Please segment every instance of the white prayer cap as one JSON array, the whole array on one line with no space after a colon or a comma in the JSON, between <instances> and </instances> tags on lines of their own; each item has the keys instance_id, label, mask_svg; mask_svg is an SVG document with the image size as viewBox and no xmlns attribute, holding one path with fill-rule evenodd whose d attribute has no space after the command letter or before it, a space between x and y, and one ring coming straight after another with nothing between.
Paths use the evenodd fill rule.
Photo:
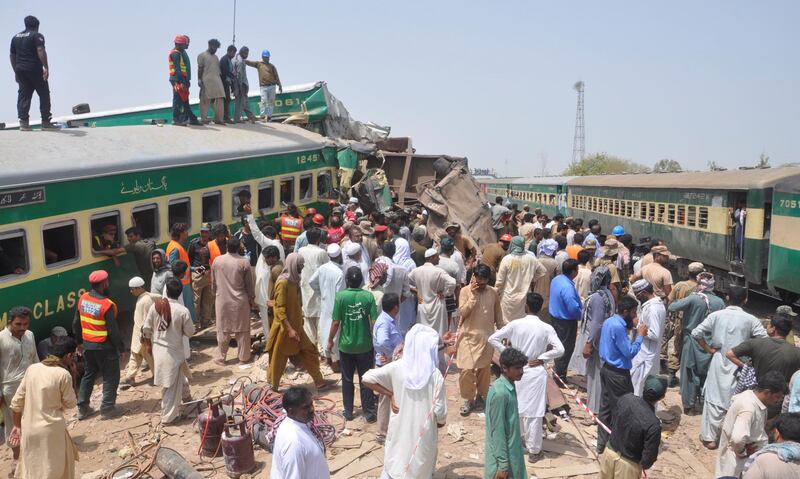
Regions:
<instances>
[{"instance_id":1,"label":"white prayer cap","mask_svg":"<svg viewBox=\"0 0 800 479\"><path fill-rule=\"evenodd\" d=\"M334 243L327 246L327 253L330 258L335 258L340 256L341 254L341 248L338 243Z\"/></svg>"},{"instance_id":2,"label":"white prayer cap","mask_svg":"<svg viewBox=\"0 0 800 479\"><path fill-rule=\"evenodd\" d=\"M349 242L344 246L343 250L342 250L345 255L349 257L361 252L361 245L358 243L353 242Z\"/></svg>"},{"instance_id":3,"label":"white prayer cap","mask_svg":"<svg viewBox=\"0 0 800 479\"><path fill-rule=\"evenodd\" d=\"M350 197L349 199L349 203L351 203L358 204L359 202L358 198L354 197Z\"/></svg>"},{"instance_id":4,"label":"white prayer cap","mask_svg":"<svg viewBox=\"0 0 800 479\"><path fill-rule=\"evenodd\" d=\"M424 255L426 259L434 256L438 254L438 251L434 248L430 248L425 251L425 255Z\"/></svg>"},{"instance_id":5,"label":"white prayer cap","mask_svg":"<svg viewBox=\"0 0 800 479\"><path fill-rule=\"evenodd\" d=\"M144 287L145 283L143 279L141 277L135 276L129 280L129 288Z\"/></svg>"}]
</instances>

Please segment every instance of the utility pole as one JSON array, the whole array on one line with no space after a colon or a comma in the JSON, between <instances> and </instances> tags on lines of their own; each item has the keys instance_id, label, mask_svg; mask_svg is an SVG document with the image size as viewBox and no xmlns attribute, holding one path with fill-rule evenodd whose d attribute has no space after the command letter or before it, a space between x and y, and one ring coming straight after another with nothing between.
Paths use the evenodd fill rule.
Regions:
<instances>
[{"instance_id":1,"label":"utility pole","mask_svg":"<svg viewBox=\"0 0 800 479\"><path fill-rule=\"evenodd\" d=\"M573 165L584 159L585 155L585 137L584 114L584 82L578 80L573 87L578 95L577 100L576 121L575 125L573 149L572 160Z\"/></svg>"}]
</instances>

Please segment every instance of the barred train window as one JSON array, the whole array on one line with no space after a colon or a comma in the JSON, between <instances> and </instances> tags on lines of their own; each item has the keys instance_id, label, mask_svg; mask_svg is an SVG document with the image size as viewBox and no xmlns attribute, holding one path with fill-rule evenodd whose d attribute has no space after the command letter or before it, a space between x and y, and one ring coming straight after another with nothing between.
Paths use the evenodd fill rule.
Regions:
<instances>
[{"instance_id":1,"label":"barred train window","mask_svg":"<svg viewBox=\"0 0 800 479\"><path fill-rule=\"evenodd\" d=\"M202 222L215 223L222 221L222 195L220 191L214 191L212 192L203 193L202 198L202 210L201 214Z\"/></svg>"},{"instance_id":2,"label":"barred train window","mask_svg":"<svg viewBox=\"0 0 800 479\"><path fill-rule=\"evenodd\" d=\"M184 223L191 229L190 200L190 198L184 197L170 200L168 204L168 226L171 230L173 224L178 223Z\"/></svg>"},{"instance_id":3,"label":"barred train window","mask_svg":"<svg viewBox=\"0 0 800 479\"><path fill-rule=\"evenodd\" d=\"M281 203L289 203L294 201L294 177L286 177L281 179L280 186L280 199Z\"/></svg>"},{"instance_id":4,"label":"barred train window","mask_svg":"<svg viewBox=\"0 0 800 479\"><path fill-rule=\"evenodd\" d=\"M274 184L273 179L259 183L258 188L258 207L261 212L267 211L273 209L275 205Z\"/></svg>"},{"instance_id":5,"label":"barred train window","mask_svg":"<svg viewBox=\"0 0 800 479\"><path fill-rule=\"evenodd\" d=\"M633 203L629 201L626 201L626 216L629 217L633 217L634 213L633 212Z\"/></svg>"},{"instance_id":6,"label":"barred train window","mask_svg":"<svg viewBox=\"0 0 800 479\"><path fill-rule=\"evenodd\" d=\"M140 228L142 232L142 238L159 238L158 223L158 206L155 204L148 204L133 208L132 213L133 221L134 225Z\"/></svg>"},{"instance_id":7,"label":"barred train window","mask_svg":"<svg viewBox=\"0 0 800 479\"><path fill-rule=\"evenodd\" d=\"M697 213L697 208L694 206L689 206L688 208L687 225L690 227L695 227L696 225Z\"/></svg>"},{"instance_id":8,"label":"barred train window","mask_svg":"<svg viewBox=\"0 0 800 479\"><path fill-rule=\"evenodd\" d=\"M699 216L698 227L703 229L707 229L708 227L708 208L706 207L700 207L699 210Z\"/></svg>"},{"instance_id":9,"label":"barred train window","mask_svg":"<svg viewBox=\"0 0 800 479\"><path fill-rule=\"evenodd\" d=\"M665 212L666 209L664 204L659 204L658 207L658 214L657 221L662 223L666 221Z\"/></svg>"},{"instance_id":10,"label":"barred train window","mask_svg":"<svg viewBox=\"0 0 800 479\"><path fill-rule=\"evenodd\" d=\"M681 225L685 224L686 220L685 206L679 205L677 209L677 223Z\"/></svg>"},{"instance_id":11,"label":"barred train window","mask_svg":"<svg viewBox=\"0 0 800 479\"><path fill-rule=\"evenodd\" d=\"M653 203L649 203L648 206L648 220L652 222L652 221L656 221L655 210L655 204Z\"/></svg>"},{"instance_id":12,"label":"barred train window","mask_svg":"<svg viewBox=\"0 0 800 479\"><path fill-rule=\"evenodd\" d=\"M667 222L670 223L675 223L675 205L668 205L668 217Z\"/></svg>"}]
</instances>

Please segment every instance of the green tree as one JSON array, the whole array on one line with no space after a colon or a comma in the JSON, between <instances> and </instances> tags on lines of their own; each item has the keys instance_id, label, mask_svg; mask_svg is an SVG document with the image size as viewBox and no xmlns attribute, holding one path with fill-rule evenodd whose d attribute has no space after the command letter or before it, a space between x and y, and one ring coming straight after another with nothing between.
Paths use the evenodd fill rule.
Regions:
<instances>
[{"instance_id":1,"label":"green tree","mask_svg":"<svg viewBox=\"0 0 800 479\"><path fill-rule=\"evenodd\" d=\"M613 174L640 173L646 173L650 171L646 166L624 159L603 153L598 153L587 156L579 162L569 166L562 174L572 176L604 175Z\"/></svg>"},{"instance_id":2,"label":"green tree","mask_svg":"<svg viewBox=\"0 0 800 479\"><path fill-rule=\"evenodd\" d=\"M679 172L683 171L682 167L678 161L670 159L660 159L653 167L653 172L658 173L672 173Z\"/></svg>"}]
</instances>

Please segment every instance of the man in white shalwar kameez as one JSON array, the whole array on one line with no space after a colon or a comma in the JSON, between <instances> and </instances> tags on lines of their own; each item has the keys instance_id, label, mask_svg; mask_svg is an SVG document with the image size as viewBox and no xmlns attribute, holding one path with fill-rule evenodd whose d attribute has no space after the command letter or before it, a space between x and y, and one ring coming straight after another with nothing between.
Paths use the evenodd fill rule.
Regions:
<instances>
[{"instance_id":1,"label":"man in white shalwar kameez","mask_svg":"<svg viewBox=\"0 0 800 479\"><path fill-rule=\"evenodd\" d=\"M152 372L154 367L152 355L150 351L141 344L142 330L145 320L150 308L153 304L154 300L162 296L148 292L144 289L145 283L141 277L136 276L129 280L129 287L131 294L136 297L136 301L133 318L133 329L131 338L130 353L130 357L125 374L120 384L120 389L124 390L128 388L134 383L136 374L144 361Z\"/></svg>"},{"instance_id":2,"label":"man in white shalwar kameez","mask_svg":"<svg viewBox=\"0 0 800 479\"><path fill-rule=\"evenodd\" d=\"M272 464L269 478L274 479L330 479L330 473L325 454L325 446L321 434L313 427L314 411L314 403L312 393L305 387L295 386L286 390L283 395L283 407L287 413L286 417L280 420L275 436Z\"/></svg>"},{"instance_id":3,"label":"man in white shalwar kameez","mask_svg":"<svg viewBox=\"0 0 800 479\"><path fill-rule=\"evenodd\" d=\"M495 287L501 299L501 305L505 323L525 316L525 302L527 293L532 290L536 276L537 267L539 263L538 259L525 254L524 238L516 235L512 240L508 250L508 254L501 260L496 277Z\"/></svg>"},{"instance_id":4,"label":"man in white shalwar kameez","mask_svg":"<svg viewBox=\"0 0 800 479\"><path fill-rule=\"evenodd\" d=\"M330 367L335 370L339 360L338 341L334 340L334 351L327 351L328 338L332 321L332 315L336 294L345 288L344 274L341 268L342 258L341 249L337 243L328 245L326 253L330 260L313 272L309 280L309 285L319 297L320 301L319 334L319 341L323 346L323 354L328 359ZM303 271L307 270L304 266Z\"/></svg>"},{"instance_id":5,"label":"man in white shalwar kameez","mask_svg":"<svg viewBox=\"0 0 800 479\"><path fill-rule=\"evenodd\" d=\"M429 478L434 474L438 452L438 427L442 427L446 421L447 409L444 379L438 368L438 346L441 340L434 329L418 323L407 333L404 344L403 357L382 367L369 370L363 378L363 383L371 389L390 398L392 408L385 445L384 468L380 479Z\"/></svg>"},{"instance_id":6,"label":"man in white shalwar kameez","mask_svg":"<svg viewBox=\"0 0 800 479\"><path fill-rule=\"evenodd\" d=\"M525 367L522 379L516 383L517 400L523 441L532 462L538 460L542 450L543 421L546 411L548 373L544 366L544 362L563 356L565 349L552 326L540 320L536 315L541 309L544 299L537 293L528 293L526 297L526 316L512 321L491 335L488 340L491 345L501 353L508 347L512 347L522 352L528 357L529 361ZM508 345L503 344L504 339L508 340Z\"/></svg>"},{"instance_id":7,"label":"man in white shalwar kameez","mask_svg":"<svg viewBox=\"0 0 800 479\"><path fill-rule=\"evenodd\" d=\"M425 251L426 263L412 271L409 276L411 286L417 289L418 305L417 319L418 323L432 327L443 338L449 329L445 298L454 293L456 282L447 272L437 266L438 260L438 251L432 248Z\"/></svg>"},{"instance_id":8,"label":"man in white shalwar kameez","mask_svg":"<svg viewBox=\"0 0 800 479\"><path fill-rule=\"evenodd\" d=\"M691 333L692 338L697 341L701 348L712 356L703 390L704 402L701 420L700 440L707 447L715 450L718 446L722 424L731 401L732 393L736 380L734 373L738 367L725 356L728 351L746 340L756 337L767 337L767 333L759 319L741 310L747 299L747 290L741 286L731 285L727 294L729 306L722 310L711 313ZM710 337L710 341L706 343L706 337Z\"/></svg>"},{"instance_id":9,"label":"man in white shalwar kameez","mask_svg":"<svg viewBox=\"0 0 800 479\"><path fill-rule=\"evenodd\" d=\"M311 342L315 344L320 355L323 356L327 342L320 341L319 337L321 333L319 329L321 304L320 297L310 285L310 278L321 266L329 261L327 251L320 247L321 230L317 228L312 228L306 231L307 245L300 248L298 252L304 259L304 267L301 273L300 284L302 295L302 305L304 316L303 328Z\"/></svg>"},{"instance_id":10,"label":"man in white shalwar kameez","mask_svg":"<svg viewBox=\"0 0 800 479\"><path fill-rule=\"evenodd\" d=\"M401 303L409 298L413 301L413 296L410 291L410 282L406 268L395 263L393 259L396 253L396 245L392 242L387 241L383 245L383 256L379 256L375 261L387 264L389 268L386 281L383 286L383 290L384 294L392 293L397 294L400 299ZM413 302L413 306L415 307L417 303ZM401 312L400 317L402 317L402 305Z\"/></svg>"},{"instance_id":11,"label":"man in white shalwar kameez","mask_svg":"<svg viewBox=\"0 0 800 479\"><path fill-rule=\"evenodd\" d=\"M406 334L416 322L417 310L417 302L413 294L409 292L408 296L401 296L401 307L397 322L398 328L402 334ZM396 237L393 244L395 248L395 252L392 257L392 262L399 267L405 270L407 274L407 279L410 279L410 273L416 269L416 265L410 255L410 246L407 240L401 237Z\"/></svg>"},{"instance_id":12,"label":"man in white shalwar kameez","mask_svg":"<svg viewBox=\"0 0 800 479\"><path fill-rule=\"evenodd\" d=\"M632 367L630 371L635 396L642 397L645 383L648 375L658 375L660 370L660 362L659 357L666 319L666 309L662 300L654 294L654 288L647 280L642 279L632 284L632 289L640 305L638 312L639 321L648 325L648 334L644 337L640 350L632 360Z\"/></svg>"},{"instance_id":13,"label":"man in white shalwar kameez","mask_svg":"<svg viewBox=\"0 0 800 479\"><path fill-rule=\"evenodd\" d=\"M155 368L154 373L154 386L162 386L162 424L169 424L180 417L182 399L189 397L188 380L186 376L189 370L185 363L184 342L194 334L195 330L189 311L178 299L183 288L179 280L172 278L166 282L167 297L155 301L147 316L143 330L143 336L151 341Z\"/></svg>"}]
</instances>

